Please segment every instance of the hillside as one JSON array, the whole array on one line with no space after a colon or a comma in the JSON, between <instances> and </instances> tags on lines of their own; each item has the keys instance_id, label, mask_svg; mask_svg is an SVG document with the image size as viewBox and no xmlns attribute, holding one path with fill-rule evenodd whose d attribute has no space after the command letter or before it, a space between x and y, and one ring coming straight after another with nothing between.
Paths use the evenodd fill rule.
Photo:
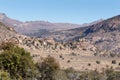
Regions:
<instances>
[{"instance_id":1,"label":"hillside","mask_svg":"<svg viewBox=\"0 0 120 80\"><path fill-rule=\"evenodd\" d=\"M91 41L91 44L92 42L95 46L99 47L97 48L99 49L106 52L107 53L112 54L116 54L120 56L120 52L119 54L120 48L120 17L119 15L114 17L113 17L102 22L98 24L91 26L84 31L83 33L85 36L83 37Z\"/></svg>"},{"instance_id":2,"label":"hillside","mask_svg":"<svg viewBox=\"0 0 120 80\"><path fill-rule=\"evenodd\" d=\"M64 42L73 41L77 41L81 39L84 39L88 41L94 45L101 51L107 54L115 54L120 55L119 53L120 49L120 35L119 37L120 33L120 17L119 15L114 17L113 17L100 22L92 25L90 26L83 27L67 30L54 32L51 34L47 35L47 37L51 37L58 41L66 41Z\"/></svg>"},{"instance_id":3,"label":"hillside","mask_svg":"<svg viewBox=\"0 0 120 80\"><path fill-rule=\"evenodd\" d=\"M0 22L0 41L4 41L4 40L9 38L15 36L16 32L15 31L12 27L9 27L4 24Z\"/></svg>"}]
</instances>

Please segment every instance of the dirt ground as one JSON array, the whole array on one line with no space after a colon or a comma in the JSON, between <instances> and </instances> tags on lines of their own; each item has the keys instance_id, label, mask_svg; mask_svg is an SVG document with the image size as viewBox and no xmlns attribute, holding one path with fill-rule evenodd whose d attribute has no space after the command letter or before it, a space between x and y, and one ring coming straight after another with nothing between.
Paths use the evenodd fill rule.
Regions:
<instances>
[{"instance_id":1,"label":"dirt ground","mask_svg":"<svg viewBox=\"0 0 120 80\"><path fill-rule=\"evenodd\" d=\"M30 51L32 54L33 56L33 60L34 58L35 62L39 62L41 59L41 57L45 57L49 56L49 55L54 57L59 63L62 69L70 68L71 67L75 69L75 70L79 70L83 71L88 70L94 70L96 69L100 71L101 70L104 68L108 67L112 67L116 70L120 70L120 58L116 57L112 58L102 57L97 57L88 55L72 54L61 54L53 53L49 53L43 50L44 51L40 50L27 50ZM112 61L115 61L115 63L113 62L112 64Z\"/></svg>"}]
</instances>

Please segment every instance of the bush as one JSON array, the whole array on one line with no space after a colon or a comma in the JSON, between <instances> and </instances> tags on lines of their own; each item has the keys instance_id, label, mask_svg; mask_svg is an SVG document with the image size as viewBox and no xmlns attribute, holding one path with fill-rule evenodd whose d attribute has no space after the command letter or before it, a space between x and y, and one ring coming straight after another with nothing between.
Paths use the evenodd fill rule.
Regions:
<instances>
[{"instance_id":1,"label":"bush","mask_svg":"<svg viewBox=\"0 0 120 80\"><path fill-rule=\"evenodd\" d=\"M8 46L6 45L5 44L4 50L0 55L0 69L1 69L8 72L9 73L11 78L16 79L18 79L22 77L25 78L30 77L34 77L35 75L35 66L32 60L32 56L31 58L30 53L25 51L24 49L17 46L14 46L9 44Z\"/></svg>"},{"instance_id":2,"label":"bush","mask_svg":"<svg viewBox=\"0 0 120 80\"><path fill-rule=\"evenodd\" d=\"M0 71L0 80L12 80L7 72L3 71Z\"/></svg>"},{"instance_id":3,"label":"bush","mask_svg":"<svg viewBox=\"0 0 120 80\"><path fill-rule=\"evenodd\" d=\"M117 55L112 53L111 52L110 57L112 57L112 58L116 56Z\"/></svg>"},{"instance_id":4,"label":"bush","mask_svg":"<svg viewBox=\"0 0 120 80\"><path fill-rule=\"evenodd\" d=\"M112 64L116 64L116 60L112 60Z\"/></svg>"},{"instance_id":5,"label":"bush","mask_svg":"<svg viewBox=\"0 0 120 80\"><path fill-rule=\"evenodd\" d=\"M9 49L13 48L13 46L16 46L11 42L2 42L0 45L0 50L11 50Z\"/></svg>"},{"instance_id":6,"label":"bush","mask_svg":"<svg viewBox=\"0 0 120 80\"><path fill-rule=\"evenodd\" d=\"M67 63L70 63L70 60L67 60Z\"/></svg>"},{"instance_id":7,"label":"bush","mask_svg":"<svg viewBox=\"0 0 120 80\"><path fill-rule=\"evenodd\" d=\"M115 71L111 68L109 68L105 70L105 74L107 78L107 80L116 80Z\"/></svg>"},{"instance_id":8,"label":"bush","mask_svg":"<svg viewBox=\"0 0 120 80\"><path fill-rule=\"evenodd\" d=\"M91 63L88 63L88 66L91 66Z\"/></svg>"},{"instance_id":9,"label":"bush","mask_svg":"<svg viewBox=\"0 0 120 80\"><path fill-rule=\"evenodd\" d=\"M64 73L66 72L62 70L58 70L54 72L53 76L53 80L69 80L66 73Z\"/></svg>"},{"instance_id":10,"label":"bush","mask_svg":"<svg viewBox=\"0 0 120 80\"><path fill-rule=\"evenodd\" d=\"M120 66L120 62L119 61L118 66Z\"/></svg>"},{"instance_id":11,"label":"bush","mask_svg":"<svg viewBox=\"0 0 120 80\"><path fill-rule=\"evenodd\" d=\"M96 61L97 64L100 64L100 61Z\"/></svg>"},{"instance_id":12,"label":"bush","mask_svg":"<svg viewBox=\"0 0 120 80\"><path fill-rule=\"evenodd\" d=\"M41 74L41 78L38 80L53 80L53 76L56 71L60 69L59 63L57 62L56 62L55 58L54 58L50 56L48 56L48 57L44 59L41 63L38 63L38 69Z\"/></svg>"}]
</instances>

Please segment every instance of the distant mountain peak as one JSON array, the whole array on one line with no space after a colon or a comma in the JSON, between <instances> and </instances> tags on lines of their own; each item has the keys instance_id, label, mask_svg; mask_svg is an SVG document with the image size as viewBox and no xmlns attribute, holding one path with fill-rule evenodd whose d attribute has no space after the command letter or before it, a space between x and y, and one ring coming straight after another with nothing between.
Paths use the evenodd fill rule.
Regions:
<instances>
[{"instance_id":1,"label":"distant mountain peak","mask_svg":"<svg viewBox=\"0 0 120 80\"><path fill-rule=\"evenodd\" d=\"M111 17L114 18L120 18L120 15L116 15L118 16Z\"/></svg>"},{"instance_id":2,"label":"distant mountain peak","mask_svg":"<svg viewBox=\"0 0 120 80\"><path fill-rule=\"evenodd\" d=\"M1 20L5 18L6 16L6 14L4 13L0 13L0 18Z\"/></svg>"},{"instance_id":3,"label":"distant mountain peak","mask_svg":"<svg viewBox=\"0 0 120 80\"><path fill-rule=\"evenodd\" d=\"M120 15L116 15L118 16L115 16L104 21L103 24L104 28L106 28L107 30L107 27L110 31L119 30L120 32Z\"/></svg>"},{"instance_id":4,"label":"distant mountain peak","mask_svg":"<svg viewBox=\"0 0 120 80\"><path fill-rule=\"evenodd\" d=\"M118 16L115 16L106 20L109 22L119 22L120 24L120 15L116 15Z\"/></svg>"},{"instance_id":5,"label":"distant mountain peak","mask_svg":"<svg viewBox=\"0 0 120 80\"><path fill-rule=\"evenodd\" d=\"M6 16L6 14L4 13L0 13L0 15Z\"/></svg>"}]
</instances>

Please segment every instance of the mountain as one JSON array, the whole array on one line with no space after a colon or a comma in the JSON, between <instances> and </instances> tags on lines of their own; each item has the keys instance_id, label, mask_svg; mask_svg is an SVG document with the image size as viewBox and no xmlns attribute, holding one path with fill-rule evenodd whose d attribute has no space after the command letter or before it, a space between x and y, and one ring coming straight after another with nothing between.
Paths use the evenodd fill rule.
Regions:
<instances>
[{"instance_id":1,"label":"mountain","mask_svg":"<svg viewBox=\"0 0 120 80\"><path fill-rule=\"evenodd\" d=\"M16 34L15 30L11 27L9 27L1 22L0 23L0 41L4 41L4 40L14 36Z\"/></svg>"},{"instance_id":2,"label":"mountain","mask_svg":"<svg viewBox=\"0 0 120 80\"><path fill-rule=\"evenodd\" d=\"M76 41L80 41L78 40L84 39L95 45L99 50L107 54L118 54L120 57L120 52L119 54L120 50L120 15L113 17L97 23L92 25L78 28L61 31L60 31L52 32L54 33L47 35L49 36L45 35L48 37L51 37L58 41L66 41L64 42L73 41L71 42Z\"/></svg>"},{"instance_id":3,"label":"mountain","mask_svg":"<svg viewBox=\"0 0 120 80\"><path fill-rule=\"evenodd\" d=\"M23 22L9 18L4 14L2 12L0 15L0 21L4 23L6 25L13 26L17 32L31 36L41 37L43 38L50 39L60 42L65 42L69 44L69 42L73 42L73 43L78 41L78 42L82 40L87 41L92 45L96 47L98 52L98 53L115 54L120 55L119 53L120 49L120 30L120 15L104 20L97 21L89 24L79 25L75 24L63 23L53 23L42 21L33 21ZM5 33L4 35L6 35Z\"/></svg>"},{"instance_id":4,"label":"mountain","mask_svg":"<svg viewBox=\"0 0 120 80\"><path fill-rule=\"evenodd\" d=\"M51 37L43 38L30 37L22 34L19 34L17 31L18 28L20 28L19 31L22 29L24 30L22 31L26 33L29 28L28 29L24 26L23 28L23 26L19 26L19 25L28 23L29 24L34 24L33 27L36 24L41 24L39 25L43 24L43 26L46 25L46 26L57 25L57 26L60 25L64 25L64 27L67 27L68 25L72 27L73 29L74 25L75 24L63 23L56 23L42 22L40 23L40 21L34 22L26 22L24 23L17 20L12 19L8 18L5 14L1 14L0 18L1 22L4 26L0 29L2 33L0 35L3 35L1 36L0 37L1 41L0 42L5 41L13 42L22 47L28 50L32 53L32 55L36 54L39 55L46 55L47 57L48 53L54 54L58 53L59 54L63 53L64 54L71 54L72 52L76 52L76 53L81 55L85 55L87 54L85 53L90 53L86 55L92 55L96 52L96 47L92 44L89 42L84 41L87 43L83 44L82 45L81 41L77 43L76 42L70 43L72 42L68 43L70 42L66 43L68 42L65 43L57 42ZM54 27L57 29L53 30L53 28L52 28L47 27L49 28L45 29L31 28L29 29L31 30L33 29L33 32L36 29L36 30L38 29L38 33L40 33L35 35L36 36L44 35L41 37L46 37L46 35L52 34L52 33L60 30L61 31L60 27L62 26L59 26L60 28L56 28L57 27L56 26L52 26ZM51 30L52 29L52 31L54 32L50 32ZM31 34L33 33L31 33L32 31L30 31L30 33ZM37 52L35 51L33 50L37 50ZM4 28L6 29L1 29L3 28ZM15 29L15 30L13 29L14 27ZM89 47L86 46L89 45ZM86 51L83 50L86 49ZM38 52L41 53L39 54L38 53ZM16 24L13 23L15 22ZM87 25L89 24L84 24ZM43 33L46 32L45 34ZM80 44L81 42L81 45L78 44ZM79 26L78 24L77 26ZM69 29L68 27L67 29ZM63 28L62 30L64 30ZM42 51L40 52L38 51ZM92 51L93 50L95 51Z\"/></svg>"},{"instance_id":5,"label":"mountain","mask_svg":"<svg viewBox=\"0 0 120 80\"><path fill-rule=\"evenodd\" d=\"M72 29L80 27L89 26L93 24L95 24L104 20L100 19L100 20L90 23L86 23L81 25L77 24L65 23L53 23L46 21L28 21L24 22L17 20L7 17L7 15L3 13L0 13L0 22L2 22L7 25L9 26L13 26L13 28L14 28L16 32L27 35L27 36L42 37L46 37L46 35L51 34L53 32L64 30Z\"/></svg>"},{"instance_id":6,"label":"mountain","mask_svg":"<svg viewBox=\"0 0 120 80\"><path fill-rule=\"evenodd\" d=\"M72 29L73 28L79 27L81 26L77 24L63 23L52 23L45 21L30 21L22 22L18 20L12 19L6 16L6 14L2 13L0 13L0 22L4 22L2 23L6 24L10 26L13 26L16 31L20 33L30 35L28 34L33 34L40 31L44 32L45 30L45 33L48 32L62 30Z\"/></svg>"},{"instance_id":7,"label":"mountain","mask_svg":"<svg viewBox=\"0 0 120 80\"><path fill-rule=\"evenodd\" d=\"M2 13L0 13L0 22L1 22L9 26L16 27L18 26L16 25L21 25L22 23L23 22L13 19L12 19L6 16L6 14Z\"/></svg>"},{"instance_id":8,"label":"mountain","mask_svg":"<svg viewBox=\"0 0 120 80\"><path fill-rule=\"evenodd\" d=\"M120 27L118 26L120 26L120 22L119 18L120 16L119 15L114 17L113 17L106 20L102 20L93 24L89 25L86 25L82 27L72 29L57 31L52 33L48 35L49 37L49 35L53 37L54 38L58 38L59 36L59 40L61 41L65 40L63 41L76 40L80 38L85 37L88 35L96 33L101 33L99 32L103 33L104 31L104 33L116 31L119 31Z\"/></svg>"},{"instance_id":9,"label":"mountain","mask_svg":"<svg viewBox=\"0 0 120 80\"><path fill-rule=\"evenodd\" d=\"M97 24L93 25L89 27L84 31L82 35L84 35L84 39L85 38L92 41L91 42L92 44L93 42L96 47L97 45L97 48L101 50L107 52L105 53L114 54L118 54L120 57L120 52L119 54L120 50L120 15L113 17L106 20Z\"/></svg>"},{"instance_id":10,"label":"mountain","mask_svg":"<svg viewBox=\"0 0 120 80\"><path fill-rule=\"evenodd\" d=\"M6 23L0 22L0 43L3 41L13 42L17 45L24 48L31 53L32 58L33 56L34 61L42 61L39 59L43 59L43 57L50 56L54 56L60 63L60 64L64 70L64 68L72 67L76 69L84 70L88 69L90 70L94 68L95 69L106 67L106 65L113 66L115 69L118 64L114 65L110 63L113 59L119 62L119 61L118 57L119 57L120 57L120 16L116 16L109 19L95 23L90 25L86 25L85 27L81 27L72 29L56 31L48 33L45 34L48 34L43 36L47 38L40 38L30 37L20 34L19 34L14 30L12 26L7 26L11 24ZM100 65L96 64L96 61L100 61ZM47 32L46 29L44 29L40 32ZM91 65L92 63L91 67L89 66L87 66L89 62ZM119 56L117 57L113 58L110 58L114 56Z\"/></svg>"}]
</instances>

